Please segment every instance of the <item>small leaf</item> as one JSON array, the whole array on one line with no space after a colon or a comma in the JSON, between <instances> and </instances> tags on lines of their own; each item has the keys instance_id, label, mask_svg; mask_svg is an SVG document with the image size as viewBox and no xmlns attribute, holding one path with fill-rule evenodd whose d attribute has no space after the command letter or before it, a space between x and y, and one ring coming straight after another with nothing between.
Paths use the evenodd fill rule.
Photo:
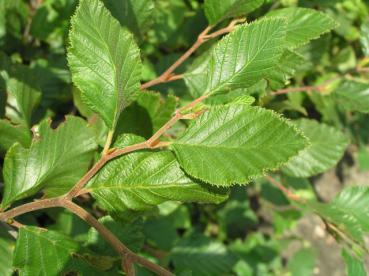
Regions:
<instances>
[{"instance_id":1,"label":"small leaf","mask_svg":"<svg viewBox=\"0 0 369 276\"><path fill-rule=\"evenodd\" d=\"M299 128L310 141L310 146L291 159L283 169L283 172L292 177L309 177L326 171L335 166L342 157L348 145L348 138L343 133L336 129L327 125L319 123L317 121L305 119L301 119L295 122L296 127Z\"/></svg>"},{"instance_id":2,"label":"small leaf","mask_svg":"<svg viewBox=\"0 0 369 276\"><path fill-rule=\"evenodd\" d=\"M115 128L117 121L122 110L133 102L139 93L141 72L141 64L139 50L132 36L128 31L121 27L118 21L111 16L109 12L103 5L103 3L97 0L82 0L75 15L72 19L72 28L70 35L71 47L69 48L68 59L74 83L82 91L82 99L87 103L89 107L100 115L111 130Z\"/></svg>"},{"instance_id":3,"label":"small leaf","mask_svg":"<svg viewBox=\"0 0 369 276\"><path fill-rule=\"evenodd\" d=\"M154 13L154 8L155 8L153 0L103 0L104 3L114 17L120 22L121 26L127 27L129 30L137 36L140 37L142 36L143 32L149 29L152 21L152 17Z\"/></svg>"},{"instance_id":4,"label":"small leaf","mask_svg":"<svg viewBox=\"0 0 369 276\"><path fill-rule=\"evenodd\" d=\"M364 262L351 254L346 250L344 248L342 251L342 255L346 266L346 270L347 276L366 276L367 274L364 266Z\"/></svg>"},{"instance_id":5,"label":"small leaf","mask_svg":"<svg viewBox=\"0 0 369 276\"><path fill-rule=\"evenodd\" d=\"M64 193L81 178L90 165L96 145L90 130L82 119L76 117L68 116L65 122L59 126L57 130L52 130L47 121L43 121L39 126L39 136L34 139L29 149L24 148L19 144L15 144L8 152L5 158L3 174L5 186L2 207L6 207L16 200L33 195L41 189L45 187L47 195L60 195Z\"/></svg>"},{"instance_id":6,"label":"small leaf","mask_svg":"<svg viewBox=\"0 0 369 276\"><path fill-rule=\"evenodd\" d=\"M306 139L290 124L275 113L261 108L242 105L216 106L207 111L191 124L185 133L171 145L182 167L188 174L211 184L223 186L229 186L233 184L245 184L253 178L262 176L265 171L277 169L306 146Z\"/></svg>"},{"instance_id":7,"label":"small leaf","mask_svg":"<svg viewBox=\"0 0 369 276\"><path fill-rule=\"evenodd\" d=\"M292 49L296 48L303 45L307 43L311 40L318 38L323 34L328 32L336 27L337 23L328 15L318 11L312 9L291 7L291 8L278 9L271 12L266 15L268 17L285 17L287 20L287 29L286 42L284 43L285 47Z\"/></svg>"},{"instance_id":8,"label":"small leaf","mask_svg":"<svg viewBox=\"0 0 369 276\"><path fill-rule=\"evenodd\" d=\"M5 120L0 120L0 151L7 151L13 144L17 142L23 146L24 147L29 147L31 143L32 137L31 139L31 134L28 128L22 125L17 125L19 126L13 125L10 121L3 119Z\"/></svg>"},{"instance_id":9,"label":"small leaf","mask_svg":"<svg viewBox=\"0 0 369 276\"><path fill-rule=\"evenodd\" d=\"M369 199L369 188L365 186L352 186L346 188L336 197L329 203L310 202L309 205L319 215L329 222L337 227L342 231L350 238L355 241L358 241L361 245L363 242L363 236L365 233L369 233L369 205L367 204Z\"/></svg>"},{"instance_id":10,"label":"small leaf","mask_svg":"<svg viewBox=\"0 0 369 276\"><path fill-rule=\"evenodd\" d=\"M221 92L228 92L234 89L241 88L246 88L255 84L268 75L278 63L283 53L283 45L285 41L286 30L285 19L276 18L262 20L249 24L245 24L236 28L232 33L226 36L216 45L212 51L208 65L207 78L206 82L207 86L203 94L213 94Z\"/></svg>"},{"instance_id":11,"label":"small leaf","mask_svg":"<svg viewBox=\"0 0 369 276\"><path fill-rule=\"evenodd\" d=\"M362 24L361 29L360 40L362 49L365 56L369 57L369 21L366 21L368 22Z\"/></svg>"},{"instance_id":12,"label":"small leaf","mask_svg":"<svg viewBox=\"0 0 369 276\"><path fill-rule=\"evenodd\" d=\"M261 6L264 2L264 0L224 0L220 2L219 0L205 0L204 9L205 7L205 14L211 26L225 19L230 18L239 17L247 14L251 12Z\"/></svg>"},{"instance_id":13,"label":"small leaf","mask_svg":"<svg viewBox=\"0 0 369 276\"><path fill-rule=\"evenodd\" d=\"M140 250L144 242L145 238L143 234L143 225L142 220L138 220L125 224L118 221L109 216L104 217L99 219L99 222L105 226L131 250L135 252ZM109 245L93 227L88 233L88 237L87 244L94 252L108 256L115 256L116 253L110 244Z\"/></svg>"},{"instance_id":14,"label":"small leaf","mask_svg":"<svg viewBox=\"0 0 369 276\"><path fill-rule=\"evenodd\" d=\"M21 275L63 275L63 272L69 272L89 265L93 265L95 269L109 269L112 265L111 260L103 257L96 257L82 251L80 245L67 236L57 232L38 228L36 227L20 227L19 234L17 241L13 261L13 266L18 269Z\"/></svg>"},{"instance_id":15,"label":"small leaf","mask_svg":"<svg viewBox=\"0 0 369 276\"><path fill-rule=\"evenodd\" d=\"M149 152L151 151L140 151L131 153L113 160L106 164L94 178L90 182L87 187L94 197L103 208L110 212L117 213L128 210L132 210L139 211L146 210L166 201L175 201L221 203L227 196L227 189L215 189L203 183L200 183L187 176L180 168L173 154L169 151ZM116 143L113 147L122 148L143 141L142 139L131 135L123 135Z\"/></svg>"},{"instance_id":16,"label":"small leaf","mask_svg":"<svg viewBox=\"0 0 369 276\"><path fill-rule=\"evenodd\" d=\"M334 91L333 95L339 106L342 106L345 110L350 111L356 111L365 113L369 113L369 84L361 82L347 80L341 83L338 88Z\"/></svg>"}]
</instances>

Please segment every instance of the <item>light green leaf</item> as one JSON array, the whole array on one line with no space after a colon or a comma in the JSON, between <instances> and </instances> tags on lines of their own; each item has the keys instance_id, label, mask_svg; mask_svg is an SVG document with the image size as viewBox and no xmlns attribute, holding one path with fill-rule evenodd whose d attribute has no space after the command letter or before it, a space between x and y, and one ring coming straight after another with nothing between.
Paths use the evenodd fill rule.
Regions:
<instances>
[{"instance_id":1,"label":"light green leaf","mask_svg":"<svg viewBox=\"0 0 369 276\"><path fill-rule=\"evenodd\" d=\"M337 23L328 15L318 11L312 9L291 7L292 8L278 9L271 12L266 15L268 17L285 17L287 20L287 33L286 40L283 45L288 48L293 49L303 45L307 43L311 40L317 38L323 34L328 32L337 26Z\"/></svg>"},{"instance_id":2,"label":"light green leaf","mask_svg":"<svg viewBox=\"0 0 369 276\"><path fill-rule=\"evenodd\" d=\"M227 196L227 190L223 189L217 189L202 183L197 182L187 176L180 168L173 154L169 151L150 152L148 151L140 151L131 153L111 161L101 169L99 173L91 180L87 187L94 197L103 208L110 212L118 213L127 210L134 210L138 211L145 210L164 202L169 201L186 201L217 203L222 202ZM121 148L136 143L141 142L144 140L131 135L123 135L114 146Z\"/></svg>"},{"instance_id":3,"label":"light green leaf","mask_svg":"<svg viewBox=\"0 0 369 276\"><path fill-rule=\"evenodd\" d=\"M346 188L335 198L329 203L310 202L309 204L317 214L324 218L325 220L339 228L343 232L350 238L355 241L358 241L361 245L363 242L363 234L369 232L369 207L368 203L369 197L369 187L363 186L352 186Z\"/></svg>"},{"instance_id":4,"label":"light green leaf","mask_svg":"<svg viewBox=\"0 0 369 276\"><path fill-rule=\"evenodd\" d=\"M3 119L4 120L0 120L0 151L7 151L13 144L17 142L19 143L24 147L29 147L31 143L31 139L32 141L30 130L26 127L22 125L18 125L18 126L11 124L11 122L7 120Z\"/></svg>"},{"instance_id":5,"label":"light green leaf","mask_svg":"<svg viewBox=\"0 0 369 276\"><path fill-rule=\"evenodd\" d=\"M227 250L227 249L223 244L216 241L213 241L207 237L197 234L191 236L182 238L180 242L172 249L170 257L174 265L175 269L179 272L186 269L192 269L193 275L202 276L213 275L211 276L231 275L230 271L237 261L237 257Z\"/></svg>"},{"instance_id":6,"label":"light green leaf","mask_svg":"<svg viewBox=\"0 0 369 276\"><path fill-rule=\"evenodd\" d=\"M283 172L293 177L309 177L323 172L335 166L342 157L348 145L348 138L343 133L336 129L327 125L319 123L315 120L301 119L295 122L296 127L299 128L310 141L310 146L291 159L283 169Z\"/></svg>"},{"instance_id":7,"label":"light green leaf","mask_svg":"<svg viewBox=\"0 0 369 276\"><path fill-rule=\"evenodd\" d=\"M99 222L105 226L131 250L135 252L139 251L144 243L145 237L143 233L143 225L142 220L138 220L125 224L119 221L115 220L111 216L106 216L99 219ZM92 228L88 231L88 237L87 244L94 252L105 255L114 256L117 254L112 247L103 238L97 231L96 229Z\"/></svg>"},{"instance_id":8,"label":"light green leaf","mask_svg":"<svg viewBox=\"0 0 369 276\"><path fill-rule=\"evenodd\" d=\"M15 101L13 105L17 111L16 116L11 116L14 118L19 116L19 120L12 120L16 123L23 124L29 128L31 127L31 118L32 112L39 102L41 97L41 93L34 75L30 69L24 66L18 66L14 73L8 81L8 85L9 97L13 97ZM12 99L7 100L11 101Z\"/></svg>"},{"instance_id":9,"label":"light green leaf","mask_svg":"<svg viewBox=\"0 0 369 276\"><path fill-rule=\"evenodd\" d=\"M108 11L99 0L82 0L75 15L72 19L72 29L70 33L70 37L71 47L69 48L68 59L74 83L82 91L82 99L86 102L89 107L100 115L110 129L114 129L120 114L122 110L134 101L138 94L140 88L141 66L139 50L132 36L128 31L121 27L118 21L112 17Z\"/></svg>"},{"instance_id":10,"label":"light green leaf","mask_svg":"<svg viewBox=\"0 0 369 276\"><path fill-rule=\"evenodd\" d=\"M364 55L368 57L369 55L369 21L366 21L368 22L362 24L361 29L360 39L361 45Z\"/></svg>"},{"instance_id":11,"label":"light green leaf","mask_svg":"<svg viewBox=\"0 0 369 276\"><path fill-rule=\"evenodd\" d=\"M13 255L14 245L10 240L0 235L0 275L5 276L9 276L13 275L13 271L11 261Z\"/></svg>"},{"instance_id":12,"label":"light green leaf","mask_svg":"<svg viewBox=\"0 0 369 276\"><path fill-rule=\"evenodd\" d=\"M1 75L1 72L0 74L0 118L4 117L5 113L5 109L7 100L6 85L5 81ZM0 57L1 59L1 55ZM1 71L1 67L0 69Z\"/></svg>"},{"instance_id":13,"label":"light green leaf","mask_svg":"<svg viewBox=\"0 0 369 276\"><path fill-rule=\"evenodd\" d=\"M206 16L210 24L213 25L225 19L230 18L239 17L247 14L251 12L261 6L264 2L264 0L225 0L221 1L217 0L205 0L204 8Z\"/></svg>"},{"instance_id":14,"label":"light green leaf","mask_svg":"<svg viewBox=\"0 0 369 276\"><path fill-rule=\"evenodd\" d=\"M277 169L306 146L306 139L290 124L275 113L261 108L242 105L215 106L206 112L190 125L185 133L171 145L182 167L188 174L211 184L223 186L229 186L233 184L245 184L253 178L262 176L265 171Z\"/></svg>"},{"instance_id":15,"label":"light green leaf","mask_svg":"<svg viewBox=\"0 0 369 276\"><path fill-rule=\"evenodd\" d=\"M285 50L280 60L275 69L269 72L267 79L271 88L275 90L281 88L286 84L289 79L293 77L298 67L305 61L304 57L297 53L293 51L289 50Z\"/></svg>"},{"instance_id":16,"label":"light green leaf","mask_svg":"<svg viewBox=\"0 0 369 276\"><path fill-rule=\"evenodd\" d=\"M343 249L342 251L342 255L346 266L346 270L347 276L366 276L367 274L365 270L364 264L362 260L360 260L356 257L349 253L347 250Z\"/></svg>"},{"instance_id":17,"label":"light green leaf","mask_svg":"<svg viewBox=\"0 0 369 276\"><path fill-rule=\"evenodd\" d=\"M126 27L133 33L137 36L141 38L143 32L150 28L152 21L152 17L154 13L154 2L151 0L103 0L104 3L114 17L119 21L121 25Z\"/></svg>"},{"instance_id":18,"label":"light green leaf","mask_svg":"<svg viewBox=\"0 0 369 276\"><path fill-rule=\"evenodd\" d=\"M316 251L311 248L302 248L294 254L288 262L288 269L292 276L310 276L314 275L314 270L316 263Z\"/></svg>"},{"instance_id":19,"label":"light green leaf","mask_svg":"<svg viewBox=\"0 0 369 276\"><path fill-rule=\"evenodd\" d=\"M45 187L47 195L60 195L64 193L80 179L89 167L96 145L91 131L83 120L76 117L68 116L65 122L60 125L56 130L51 129L47 121L43 121L39 126L38 135L33 141L29 149L23 148L19 143L10 148L5 158L3 174L5 186L2 207L6 207L16 200L30 196L34 194L41 189Z\"/></svg>"},{"instance_id":20,"label":"light green leaf","mask_svg":"<svg viewBox=\"0 0 369 276\"><path fill-rule=\"evenodd\" d=\"M338 105L348 111L356 111L365 113L369 113L369 84L361 82L353 81L348 80L341 83L338 88L334 91L333 95Z\"/></svg>"},{"instance_id":21,"label":"light green leaf","mask_svg":"<svg viewBox=\"0 0 369 276\"><path fill-rule=\"evenodd\" d=\"M285 19L277 18L271 18L258 21L250 24L246 24L238 27L230 34L224 37L214 48L211 54L209 62L207 66L207 87L202 94L213 94L221 92L227 92L239 88L246 88L251 86L267 76L269 72L275 68L279 61L283 52L283 45L285 41L286 30Z\"/></svg>"},{"instance_id":22,"label":"light green leaf","mask_svg":"<svg viewBox=\"0 0 369 276\"><path fill-rule=\"evenodd\" d=\"M42 229L35 227L20 227L13 259L13 266L18 270L20 275L63 275L67 272L76 271L80 272L85 266L93 265L95 270L106 270L110 269L112 265L112 261L108 258L100 256L96 257L82 251L81 246L66 235L54 231Z\"/></svg>"}]
</instances>

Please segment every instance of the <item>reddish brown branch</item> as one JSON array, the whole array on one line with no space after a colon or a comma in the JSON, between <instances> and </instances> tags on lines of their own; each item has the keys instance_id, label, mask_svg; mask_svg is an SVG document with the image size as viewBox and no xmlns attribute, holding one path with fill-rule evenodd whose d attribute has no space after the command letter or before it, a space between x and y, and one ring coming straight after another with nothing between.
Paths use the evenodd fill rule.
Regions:
<instances>
[{"instance_id":1,"label":"reddish brown branch","mask_svg":"<svg viewBox=\"0 0 369 276\"><path fill-rule=\"evenodd\" d=\"M272 177L268 175L266 176L265 176L271 184L272 184L284 193L288 199L299 202L304 202L304 200L302 198L295 194L284 186L284 185L279 182Z\"/></svg>"}]
</instances>

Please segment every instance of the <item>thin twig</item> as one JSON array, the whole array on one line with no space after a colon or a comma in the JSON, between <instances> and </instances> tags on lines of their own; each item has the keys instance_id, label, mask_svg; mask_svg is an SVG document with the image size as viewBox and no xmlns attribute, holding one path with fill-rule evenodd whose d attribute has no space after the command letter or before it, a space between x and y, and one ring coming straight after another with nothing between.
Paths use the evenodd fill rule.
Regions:
<instances>
[{"instance_id":1,"label":"thin twig","mask_svg":"<svg viewBox=\"0 0 369 276\"><path fill-rule=\"evenodd\" d=\"M305 201L299 196L295 194L284 186L284 185L279 182L272 177L268 175L264 176L269 180L271 184L272 184L279 189L291 200L296 201L302 203Z\"/></svg>"},{"instance_id":2,"label":"thin twig","mask_svg":"<svg viewBox=\"0 0 369 276\"><path fill-rule=\"evenodd\" d=\"M207 41L222 35L233 31L235 27L238 23L245 22L245 19L236 19L232 21L227 27L221 29L210 34L209 33L214 26L209 26L204 29L199 35L195 43L177 60L164 72L160 76L155 79L141 85L141 89L144 90L150 87L154 86L158 84L176 80L183 78L183 75L174 75L174 71L185 61L203 44Z\"/></svg>"}]
</instances>

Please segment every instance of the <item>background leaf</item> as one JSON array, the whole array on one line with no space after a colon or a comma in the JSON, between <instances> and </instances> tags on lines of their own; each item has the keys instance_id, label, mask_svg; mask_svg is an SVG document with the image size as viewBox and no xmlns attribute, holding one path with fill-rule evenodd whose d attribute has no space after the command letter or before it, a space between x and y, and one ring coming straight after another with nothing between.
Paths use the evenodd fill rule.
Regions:
<instances>
[{"instance_id":1,"label":"background leaf","mask_svg":"<svg viewBox=\"0 0 369 276\"><path fill-rule=\"evenodd\" d=\"M365 113L369 113L369 84L361 82L353 81L343 81L339 86L334 92L333 95L338 104L346 110L349 111L356 111Z\"/></svg>"}]
</instances>

